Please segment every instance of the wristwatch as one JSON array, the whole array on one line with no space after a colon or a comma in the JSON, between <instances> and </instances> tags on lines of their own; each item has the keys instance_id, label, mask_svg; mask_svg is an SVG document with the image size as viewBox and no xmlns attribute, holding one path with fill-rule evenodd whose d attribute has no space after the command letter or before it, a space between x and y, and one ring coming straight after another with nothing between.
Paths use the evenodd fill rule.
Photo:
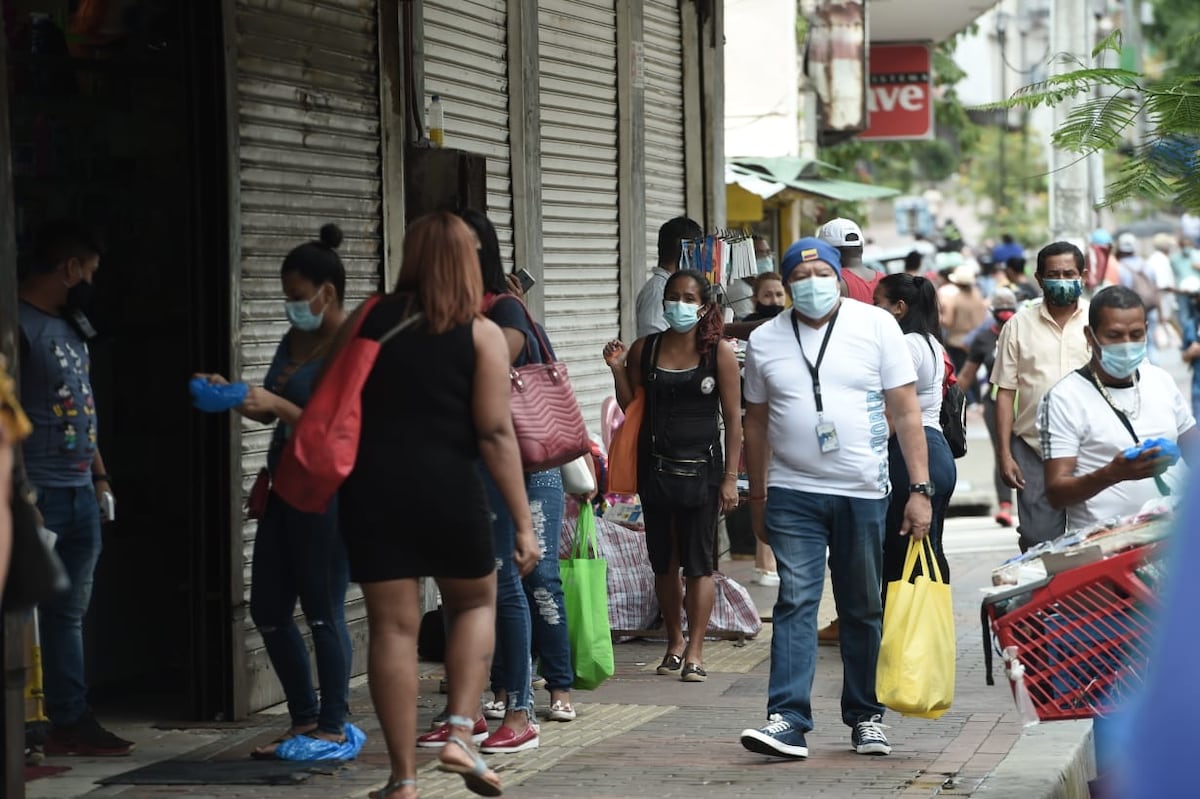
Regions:
<instances>
[{"instance_id":1,"label":"wristwatch","mask_svg":"<svg viewBox=\"0 0 1200 799\"><path fill-rule=\"evenodd\" d=\"M935 487L932 481L925 482L910 484L909 489L910 494L914 493L923 494L931 498L935 495Z\"/></svg>"}]
</instances>

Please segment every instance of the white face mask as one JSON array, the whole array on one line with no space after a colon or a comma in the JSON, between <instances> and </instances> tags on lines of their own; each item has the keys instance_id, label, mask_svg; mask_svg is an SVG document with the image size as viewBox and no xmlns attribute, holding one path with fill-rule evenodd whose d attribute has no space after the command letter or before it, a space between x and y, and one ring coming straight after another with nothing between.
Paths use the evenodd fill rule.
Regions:
<instances>
[{"instance_id":1,"label":"white face mask","mask_svg":"<svg viewBox=\"0 0 1200 799\"><path fill-rule=\"evenodd\" d=\"M821 319L831 311L840 297L840 287L838 278L834 276L814 276L796 281L790 284L793 305L800 314L810 319Z\"/></svg>"}]
</instances>

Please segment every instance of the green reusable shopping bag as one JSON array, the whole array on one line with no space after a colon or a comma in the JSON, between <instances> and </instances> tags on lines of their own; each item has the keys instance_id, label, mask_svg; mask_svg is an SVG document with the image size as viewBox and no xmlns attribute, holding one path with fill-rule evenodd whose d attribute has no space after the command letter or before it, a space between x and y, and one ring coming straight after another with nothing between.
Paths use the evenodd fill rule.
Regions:
<instances>
[{"instance_id":1,"label":"green reusable shopping bag","mask_svg":"<svg viewBox=\"0 0 1200 799\"><path fill-rule=\"evenodd\" d=\"M560 571L568 628L568 632L575 677L574 688L589 690L596 688L614 674L614 657L608 613L607 590L607 562L598 556L593 510L589 502L581 505L571 557L567 559L560 559Z\"/></svg>"}]
</instances>

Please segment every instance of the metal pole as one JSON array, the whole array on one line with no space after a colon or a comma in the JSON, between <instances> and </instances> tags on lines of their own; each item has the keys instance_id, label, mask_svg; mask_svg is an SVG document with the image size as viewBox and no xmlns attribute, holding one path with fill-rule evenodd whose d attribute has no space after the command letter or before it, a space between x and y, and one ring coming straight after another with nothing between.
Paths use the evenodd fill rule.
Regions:
<instances>
[{"instance_id":1,"label":"metal pole","mask_svg":"<svg viewBox=\"0 0 1200 799\"><path fill-rule=\"evenodd\" d=\"M1006 160L1006 141L1008 129L1008 109L1003 109L1001 113L998 140L999 173L997 185L997 214L1006 206L1006 183L1008 175ZM998 30L1000 85L1001 100L1008 100L1008 91L1006 53L1006 43L1007 39L1006 22L1002 22ZM1006 13L1001 10L1000 14Z\"/></svg>"},{"instance_id":2,"label":"metal pole","mask_svg":"<svg viewBox=\"0 0 1200 799\"><path fill-rule=\"evenodd\" d=\"M1080 244L1085 243L1091 215L1088 205L1088 168L1086 160L1073 153L1054 148L1051 152L1050 163L1052 174L1049 209L1050 213L1050 234L1052 240L1070 240ZM1090 29L1086 0L1053 0L1052 20L1053 52L1068 53L1085 58L1090 52ZM1055 127L1059 128L1078 101L1070 100L1058 104L1054 110ZM1070 70L1072 65L1058 62L1051 68L1059 74Z\"/></svg>"}]
</instances>

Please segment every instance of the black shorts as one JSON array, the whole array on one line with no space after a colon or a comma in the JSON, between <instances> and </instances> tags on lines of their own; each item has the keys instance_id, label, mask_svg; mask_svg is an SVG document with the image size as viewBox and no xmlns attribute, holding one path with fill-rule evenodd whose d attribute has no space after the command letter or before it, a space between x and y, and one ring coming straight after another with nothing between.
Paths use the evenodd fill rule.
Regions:
<instances>
[{"instance_id":1,"label":"black shorts","mask_svg":"<svg viewBox=\"0 0 1200 799\"><path fill-rule=\"evenodd\" d=\"M719 508L719 486L711 486L708 503L694 508L677 508L665 503L643 502L643 513L650 564L655 575L669 574L671 561L677 546L680 566L685 577L710 576L715 568L716 527Z\"/></svg>"}]
</instances>

